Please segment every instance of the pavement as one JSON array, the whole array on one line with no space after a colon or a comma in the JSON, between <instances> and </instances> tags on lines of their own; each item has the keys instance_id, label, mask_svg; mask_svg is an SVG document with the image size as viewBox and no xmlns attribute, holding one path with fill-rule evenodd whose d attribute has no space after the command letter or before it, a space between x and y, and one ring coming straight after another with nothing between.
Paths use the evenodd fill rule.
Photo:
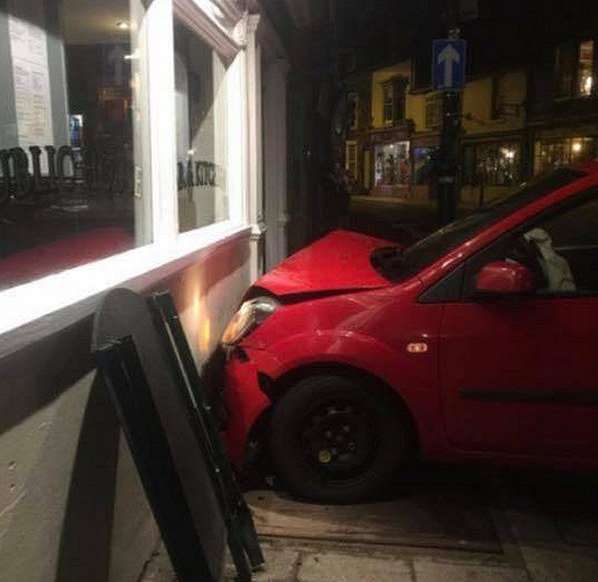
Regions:
<instances>
[{"instance_id":1,"label":"pavement","mask_svg":"<svg viewBox=\"0 0 598 582\"><path fill-rule=\"evenodd\" d=\"M425 539L415 530L412 538L390 539L351 535L351 525L361 521L379 528L384 526L372 524L372 505L351 506L352 522L339 529L332 507L303 504L300 518L303 523L313 517L312 536L301 535L293 525L297 512L284 516L287 530L261 536L267 567L254 575L255 582L592 582L598 582L598 475L505 469L451 468L433 466L415 469L415 477L409 475L392 498L401 502L402 513L389 513L386 527L411 520L413 515L423 515L427 530L435 522L440 538L452 537L449 543L440 543L430 535ZM139 582L174 582L176 578L164 549L160 546L147 565ZM464 519L468 520L467 531L485 531L490 524L497 545L471 545L464 537ZM329 521L337 533L336 537L321 535L326 521L322 516L329 511L333 514ZM225 580L231 582L235 579L234 569L227 564ZM258 530L265 529L258 509L254 508ZM272 491L269 495L288 500L283 492ZM250 504L256 496L249 492ZM454 495L459 488L464 495ZM278 504L276 511L279 515L282 507Z\"/></svg>"}]
</instances>

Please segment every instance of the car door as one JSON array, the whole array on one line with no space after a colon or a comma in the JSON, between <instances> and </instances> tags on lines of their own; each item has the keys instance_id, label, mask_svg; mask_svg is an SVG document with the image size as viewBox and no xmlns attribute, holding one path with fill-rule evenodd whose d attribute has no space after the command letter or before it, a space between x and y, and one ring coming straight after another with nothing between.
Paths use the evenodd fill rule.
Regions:
<instances>
[{"instance_id":1,"label":"car door","mask_svg":"<svg viewBox=\"0 0 598 582\"><path fill-rule=\"evenodd\" d=\"M524 455L554 456L582 458L596 456L598 441L598 192L588 192L565 205L550 211L506 235L470 259L466 264L462 300L445 305L441 327L440 362L439 367L445 425L449 441L458 449ZM538 280L536 292L528 296L506 297L475 297L475 277L484 265L493 260L519 260L536 273ZM550 265L562 270L570 269L575 284L559 286ZM544 240L549 234L550 248L540 248L530 241L530 232Z\"/></svg>"}]
</instances>

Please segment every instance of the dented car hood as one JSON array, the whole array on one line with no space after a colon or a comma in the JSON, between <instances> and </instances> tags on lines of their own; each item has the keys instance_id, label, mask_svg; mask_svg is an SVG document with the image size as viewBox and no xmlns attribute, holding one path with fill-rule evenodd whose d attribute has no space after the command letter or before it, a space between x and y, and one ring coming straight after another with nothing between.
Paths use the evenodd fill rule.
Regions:
<instances>
[{"instance_id":1,"label":"dented car hood","mask_svg":"<svg viewBox=\"0 0 598 582\"><path fill-rule=\"evenodd\" d=\"M287 259L256 282L256 286L267 290L278 296L307 293L319 293L369 289L389 286L389 282L371 266L370 255L374 249L397 245L388 241L345 230L336 230Z\"/></svg>"}]
</instances>

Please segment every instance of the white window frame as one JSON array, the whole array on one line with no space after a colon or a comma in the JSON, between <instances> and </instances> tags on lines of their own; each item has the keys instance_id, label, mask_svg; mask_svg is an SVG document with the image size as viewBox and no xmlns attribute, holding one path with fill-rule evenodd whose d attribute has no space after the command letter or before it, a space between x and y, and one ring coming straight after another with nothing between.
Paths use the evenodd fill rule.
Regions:
<instances>
[{"instance_id":1,"label":"white window frame","mask_svg":"<svg viewBox=\"0 0 598 582\"><path fill-rule=\"evenodd\" d=\"M154 0L147 9L144 19L146 30L144 46L148 68L148 131L144 130L150 141L150 173L142 179L152 202L152 243L84 265L50 275L0 292L0 356L40 337L56 331L92 313L103 293L116 286L126 286L139 290L145 289L191 264L230 240L250 237L247 185L250 175L248 160L247 131L248 120L246 55L239 40L245 37L246 16L228 30L217 17L224 13L212 0ZM227 220L178 235L178 211L176 157L176 130L173 21L175 14L230 63L227 73L227 82L231 84L228 101L229 123L228 185L229 216ZM231 16L227 2L225 16Z\"/></svg>"}]
</instances>

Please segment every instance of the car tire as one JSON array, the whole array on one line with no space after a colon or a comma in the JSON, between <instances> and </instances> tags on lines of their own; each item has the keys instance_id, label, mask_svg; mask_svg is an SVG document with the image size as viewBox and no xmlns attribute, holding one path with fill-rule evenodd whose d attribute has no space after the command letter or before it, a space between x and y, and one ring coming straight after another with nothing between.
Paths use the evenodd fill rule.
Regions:
<instances>
[{"instance_id":1,"label":"car tire","mask_svg":"<svg viewBox=\"0 0 598 582\"><path fill-rule=\"evenodd\" d=\"M274 408L271 422L270 447L274 467L282 482L294 496L322 503L343 504L360 502L372 498L391 482L407 455L410 440L409 419L389 394L363 382L336 375L321 375L305 378L289 389Z\"/></svg>"}]
</instances>

